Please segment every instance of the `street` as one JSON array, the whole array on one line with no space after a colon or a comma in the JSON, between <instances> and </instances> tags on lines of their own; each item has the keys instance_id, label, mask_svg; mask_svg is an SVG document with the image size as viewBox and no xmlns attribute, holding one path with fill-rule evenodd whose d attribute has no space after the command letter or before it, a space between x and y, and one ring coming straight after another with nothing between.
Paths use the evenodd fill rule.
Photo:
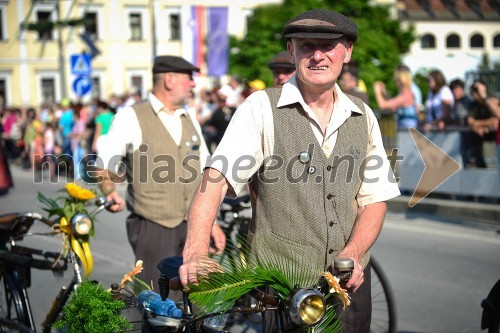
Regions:
<instances>
[{"instance_id":1,"label":"street","mask_svg":"<svg viewBox=\"0 0 500 333\"><path fill-rule=\"evenodd\" d=\"M399 214L388 212L385 225L373 251L390 281L396 299L398 315L398 333L480 332L481 301L500 277L500 226L485 225L458 220L445 220L438 217L412 214ZM95 236L91 241L95 264L91 278L102 282L106 288L113 282L117 282L134 266L134 258L126 237L124 221L127 213L113 214L105 211L98 216ZM66 185L62 179L59 184L51 184L47 181L35 185L31 172L13 168L15 187L6 195L0 197L0 213L19 211L42 211L36 197L38 190L49 196ZM68 273L62 279L54 278L51 272L32 270L32 286L29 290L31 305L37 324L41 321L61 285L71 277ZM59 249L60 239L55 237L30 236L24 241L28 244L55 251ZM122 192L126 187L120 186Z\"/></svg>"}]
</instances>

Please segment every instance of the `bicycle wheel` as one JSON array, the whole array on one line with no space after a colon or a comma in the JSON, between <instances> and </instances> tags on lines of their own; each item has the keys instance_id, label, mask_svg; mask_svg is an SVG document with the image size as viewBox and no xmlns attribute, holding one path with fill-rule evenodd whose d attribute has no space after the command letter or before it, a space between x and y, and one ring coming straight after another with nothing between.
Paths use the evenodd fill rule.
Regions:
<instances>
[{"instance_id":1,"label":"bicycle wheel","mask_svg":"<svg viewBox=\"0 0 500 333\"><path fill-rule=\"evenodd\" d=\"M23 325L23 326L29 324L27 308L25 301L22 297L22 293L20 287L15 281L16 281L11 271L5 271L0 276L0 317L2 321L0 327L0 333L11 332L20 332L18 328L22 326L17 326L17 330L7 325L10 323L17 323Z\"/></svg>"},{"instance_id":2,"label":"bicycle wheel","mask_svg":"<svg viewBox=\"0 0 500 333\"><path fill-rule=\"evenodd\" d=\"M371 271L372 315L370 328L370 332L375 333L396 333L397 322L395 301L393 295L388 279L378 263L372 255L371 260Z\"/></svg>"},{"instance_id":3,"label":"bicycle wheel","mask_svg":"<svg viewBox=\"0 0 500 333\"><path fill-rule=\"evenodd\" d=\"M0 318L0 332L9 332L30 333L36 333L28 327L19 323L15 322L9 320L4 318Z\"/></svg>"}]
</instances>

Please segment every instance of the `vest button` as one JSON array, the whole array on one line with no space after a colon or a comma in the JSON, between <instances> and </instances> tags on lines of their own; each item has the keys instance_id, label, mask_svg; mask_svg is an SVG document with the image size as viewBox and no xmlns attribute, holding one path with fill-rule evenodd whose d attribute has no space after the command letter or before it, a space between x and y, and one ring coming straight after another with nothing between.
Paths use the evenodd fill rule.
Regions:
<instances>
[{"instance_id":1,"label":"vest button","mask_svg":"<svg viewBox=\"0 0 500 333\"><path fill-rule=\"evenodd\" d=\"M333 168L329 165L326 167L327 171L331 171L332 169Z\"/></svg>"},{"instance_id":2,"label":"vest button","mask_svg":"<svg viewBox=\"0 0 500 333\"><path fill-rule=\"evenodd\" d=\"M333 249L331 249L327 252L330 254L332 254L334 252Z\"/></svg>"},{"instance_id":3,"label":"vest button","mask_svg":"<svg viewBox=\"0 0 500 333\"><path fill-rule=\"evenodd\" d=\"M328 194L327 197L328 200L330 200L334 197L333 196L332 194Z\"/></svg>"},{"instance_id":4,"label":"vest button","mask_svg":"<svg viewBox=\"0 0 500 333\"><path fill-rule=\"evenodd\" d=\"M329 226L333 226L334 224L334 222L332 221L330 221Z\"/></svg>"}]
</instances>

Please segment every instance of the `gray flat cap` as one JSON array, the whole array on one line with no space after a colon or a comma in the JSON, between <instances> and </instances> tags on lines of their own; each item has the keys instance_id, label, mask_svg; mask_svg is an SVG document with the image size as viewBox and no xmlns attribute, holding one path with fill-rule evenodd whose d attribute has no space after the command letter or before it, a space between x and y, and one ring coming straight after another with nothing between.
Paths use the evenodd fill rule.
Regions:
<instances>
[{"instance_id":1,"label":"gray flat cap","mask_svg":"<svg viewBox=\"0 0 500 333\"><path fill-rule=\"evenodd\" d=\"M358 30L356 24L351 20L342 14L328 10L322 9L316 9L304 12L293 18L286 23L283 30L283 35L288 39L293 37L304 38L334 39L344 36L349 40L353 42L356 41L358 34Z\"/></svg>"},{"instance_id":2,"label":"gray flat cap","mask_svg":"<svg viewBox=\"0 0 500 333\"><path fill-rule=\"evenodd\" d=\"M289 59L289 56L288 51L282 51L275 55L268 64L268 66L271 70L273 69L277 69L281 68L286 69L291 69L295 70L295 64L291 63Z\"/></svg>"}]
</instances>

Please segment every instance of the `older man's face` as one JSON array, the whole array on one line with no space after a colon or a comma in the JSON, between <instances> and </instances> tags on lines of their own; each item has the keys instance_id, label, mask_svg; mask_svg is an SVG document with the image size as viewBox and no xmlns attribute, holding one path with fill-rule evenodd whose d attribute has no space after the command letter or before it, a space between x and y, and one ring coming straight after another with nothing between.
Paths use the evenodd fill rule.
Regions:
<instances>
[{"instance_id":1,"label":"older man's face","mask_svg":"<svg viewBox=\"0 0 500 333\"><path fill-rule=\"evenodd\" d=\"M353 44L344 38L332 39L316 39L292 38L292 41L288 43L288 50L292 60L296 66L298 81L308 86L321 86L327 89L333 87L342 69L343 64L350 62L353 46Z\"/></svg>"}]
</instances>

